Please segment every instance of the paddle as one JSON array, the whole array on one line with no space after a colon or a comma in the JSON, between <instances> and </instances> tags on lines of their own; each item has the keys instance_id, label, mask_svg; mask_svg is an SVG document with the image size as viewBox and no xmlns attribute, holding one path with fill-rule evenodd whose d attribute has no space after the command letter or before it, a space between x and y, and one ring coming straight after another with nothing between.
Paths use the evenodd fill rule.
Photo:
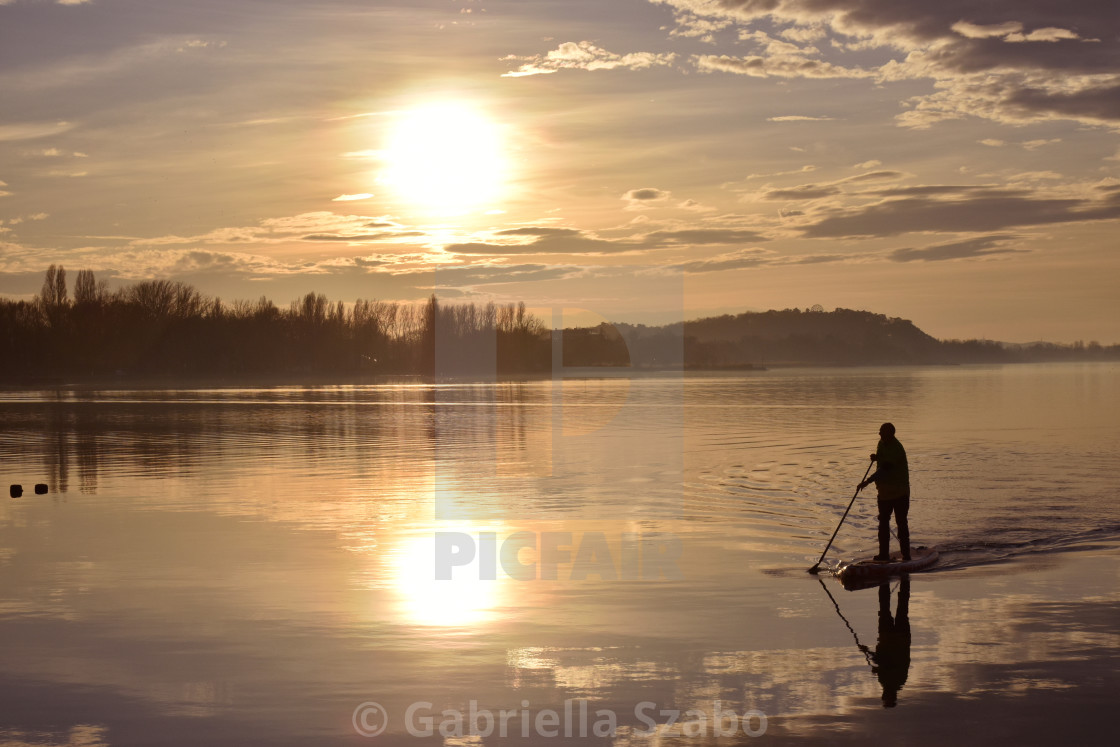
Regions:
<instances>
[{"instance_id":1,"label":"paddle","mask_svg":"<svg viewBox=\"0 0 1120 747\"><path fill-rule=\"evenodd\" d=\"M855 630L843 614L839 605L822 580L818 579L840 617L851 633L859 649L863 654L869 665L874 666L870 653L869 648L861 643Z\"/></svg>"},{"instance_id":2,"label":"paddle","mask_svg":"<svg viewBox=\"0 0 1120 747\"><path fill-rule=\"evenodd\" d=\"M840 520L833 534L817 562L814 566L808 569L808 573L815 574L819 573L818 569L840 528L855 500L861 488L857 487L853 497ZM874 461L872 460L869 464L864 476L860 482L862 483L869 473Z\"/></svg>"}]
</instances>

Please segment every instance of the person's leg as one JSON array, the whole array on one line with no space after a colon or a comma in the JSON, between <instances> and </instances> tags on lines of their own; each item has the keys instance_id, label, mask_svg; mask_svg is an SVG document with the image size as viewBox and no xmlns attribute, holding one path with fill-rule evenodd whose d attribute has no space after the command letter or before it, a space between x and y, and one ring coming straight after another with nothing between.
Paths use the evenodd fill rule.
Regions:
<instances>
[{"instance_id":1,"label":"person's leg","mask_svg":"<svg viewBox=\"0 0 1120 747\"><path fill-rule=\"evenodd\" d=\"M879 552L877 559L889 559L890 519L893 509L893 501L878 501L878 530Z\"/></svg>"},{"instance_id":2,"label":"person's leg","mask_svg":"<svg viewBox=\"0 0 1120 747\"><path fill-rule=\"evenodd\" d=\"M901 579L899 589L898 601L895 619L896 627L909 638L910 634L908 615L908 609L910 597L910 579L908 574L904 574Z\"/></svg>"},{"instance_id":3,"label":"person's leg","mask_svg":"<svg viewBox=\"0 0 1120 747\"><path fill-rule=\"evenodd\" d=\"M911 555L908 522L908 513L910 496L907 495L894 501L895 506L894 509L895 518L898 529L898 537L903 559L910 559Z\"/></svg>"},{"instance_id":4,"label":"person's leg","mask_svg":"<svg viewBox=\"0 0 1120 747\"><path fill-rule=\"evenodd\" d=\"M890 597L891 595L889 583L881 583L878 590L879 602L879 635L881 639L885 633L889 634L894 625L894 621L891 615L890 604Z\"/></svg>"}]
</instances>

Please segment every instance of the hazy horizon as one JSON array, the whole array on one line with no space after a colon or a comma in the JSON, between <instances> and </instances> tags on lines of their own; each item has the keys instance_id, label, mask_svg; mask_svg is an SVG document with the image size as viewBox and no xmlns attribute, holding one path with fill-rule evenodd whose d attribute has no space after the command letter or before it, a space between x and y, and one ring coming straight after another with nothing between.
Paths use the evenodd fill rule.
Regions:
<instances>
[{"instance_id":1,"label":"hazy horizon","mask_svg":"<svg viewBox=\"0 0 1120 747\"><path fill-rule=\"evenodd\" d=\"M524 301L531 307L581 309L586 318L652 324L746 311L811 307L859 309L906 319L938 339L1120 343L1120 259L1115 251L1120 207L1120 17L1107 0L1054 4L1037 0L928 4L905 0L637 0L544 2L413 0L312 4L283 0L201 0L187 4L130 0L0 0L0 296L24 299L37 294L48 264L93 271L113 288L154 277L180 280L227 301L268 296L281 305L314 291L335 300L419 301L434 292L450 301Z\"/></svg>"}]
</instances>

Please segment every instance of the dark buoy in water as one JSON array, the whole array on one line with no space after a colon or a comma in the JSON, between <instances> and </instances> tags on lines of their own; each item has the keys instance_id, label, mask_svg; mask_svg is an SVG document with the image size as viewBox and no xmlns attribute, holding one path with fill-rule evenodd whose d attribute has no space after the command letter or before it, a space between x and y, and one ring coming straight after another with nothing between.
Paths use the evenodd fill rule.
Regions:
<instances>
[{"instance_id":1,"label":"dark buoy in water","mask_svg":"<svg viewBox=\"0 0 1120 747\"><path fill-rule=\"evenodd\" d=\"M48 493L48 485L40 483L34 486L34 490L35 494L39 495L43 495Z\"/></svg>"},{"instance_id":2,"label":"dark buoy in water","mask_svg":"<svg viewBox=\"0 0 1120 747\"><path fill-rule=\"evenodd\" d=\"M10 498L18 498L22 496L23 492L22 485L16 484L12 484L10 487Z\"/></svg>"}]
</instances>

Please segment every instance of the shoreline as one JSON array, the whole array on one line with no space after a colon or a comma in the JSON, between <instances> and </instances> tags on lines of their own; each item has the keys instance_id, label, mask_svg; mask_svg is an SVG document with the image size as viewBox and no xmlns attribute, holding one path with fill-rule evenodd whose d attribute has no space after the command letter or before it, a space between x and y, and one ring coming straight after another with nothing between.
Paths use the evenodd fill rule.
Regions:
<instances>
[{"instance_id":1,"label":"shoreline","mask_svg":"<svg viewBox=\"0 0 1120 747\"><path fill-rule=\"evenodd\" d=\"M520 383L553 380L555 371L502 374L488 377L466 374L462 375L388 374L373 375L353 374L331 375L279 374L231 376L226 377L157 375L149 376L91 376L30 378L21 380L0 380L0 391L88 389L142 389L175 388L208 389L355 386L422 385ZM793 371L865 371L902 369L989 368L1061 365L1117 365L1120 361L1098 360L1022 361L963 363L826 364L806 363L772 363L765 366L749 364L711 367L632 367L612 366L568 367L559 371L563 379L654 377L658 375L697 376L708 374L742 374Z\"/></svg>"}]
</instances>

